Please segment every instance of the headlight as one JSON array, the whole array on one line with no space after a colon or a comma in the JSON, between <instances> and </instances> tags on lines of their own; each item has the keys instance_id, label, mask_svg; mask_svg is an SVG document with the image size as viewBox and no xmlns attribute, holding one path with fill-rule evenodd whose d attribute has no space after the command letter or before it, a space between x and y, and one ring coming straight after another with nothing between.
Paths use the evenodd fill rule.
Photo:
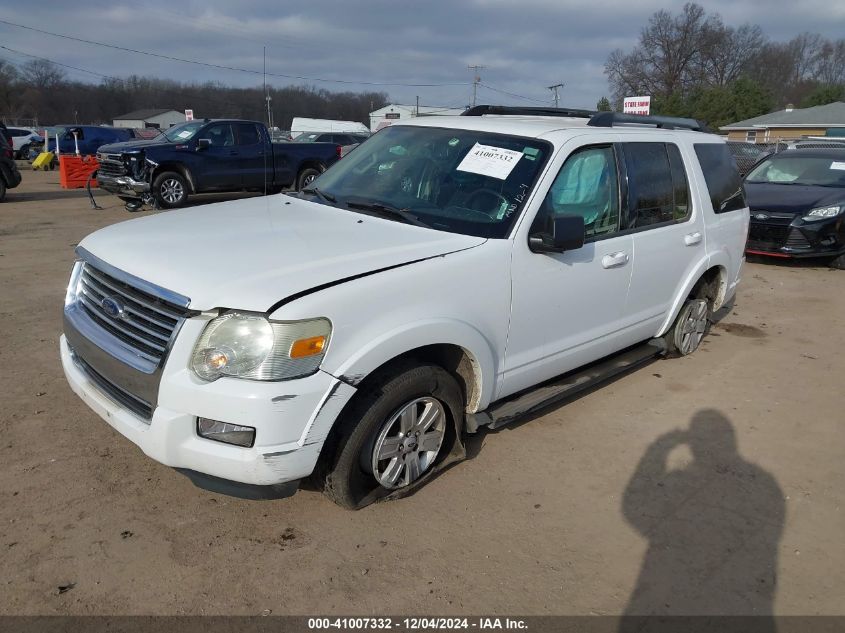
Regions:
<instances>
[{"instance_id":1,"label":"headlight","mask_svg":"<svg viewBox=\"0 0 845 633\"><path fill-rule=\"evenodd\" d=\"M214 319L208 323L195 347L192 358L192 370L201 378L210 382L224 376L257 380L274 381L291 379L311 374L317 370L324 356L331 331L331 324L327 319L321 318L306 321L284 322L271 322L265 316L231 312Z\"/></svg>"},{"instance_id":2,"label":"headlight","mask_svg":"<svg viewBox=\"0 0 845 633\"><path fill-rule=\"evenodd\" d=\"M815 221L834 217L839 214L843 207L839 206L831 206L827 207L814 209L802 217L803 221Z\"/></svg>"},{"instance_id":3,"label":"headlight","mask_svg":"<svg viewBox=\"0 0 845 633\"><path fill-rule=\"evenodd\" d=\"M65 307L76 301L77 296L78 296L81 284L81 274L83 266L83 261L76 261L74 264L66 292L65 303Z\"/></svg>"}]
</instances>

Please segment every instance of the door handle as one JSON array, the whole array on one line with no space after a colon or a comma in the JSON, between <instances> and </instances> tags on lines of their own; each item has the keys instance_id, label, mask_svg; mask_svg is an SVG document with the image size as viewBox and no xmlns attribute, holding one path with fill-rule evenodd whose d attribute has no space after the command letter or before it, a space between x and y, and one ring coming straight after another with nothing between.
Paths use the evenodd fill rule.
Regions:
<instances>
[{"instance_id":1,"label":"door handle","mask_svg":"<svg viewBox=\"0 0 845 633\"><path fill-rule=\"evenodd\" d=\"M231 156L235 156L239 154L237 151L230 151L229 154Z\"/></svg>"},{"instance_id":2,"label":"door handle","mask_svg":"<svg viewBox=\"0 0 845 633\"><path fill-rule=\"evenodd\" d=\"M603 267L606 269L623 266L629 261L629 257L627 253L623 252L616 252L603 256L601 262Z\"/></svg>"},{"instance_id":3,"label":"door handle","mask_svg":"<svg viewBox=\"0 0 845 633\"><path fill-rule=\"evenodd\" d=\"M702 234L699 232L693 232L695 233L688 234L684 236L684 243L688 246L696 245L702 241Z\"/></svg>"}]
</instances>

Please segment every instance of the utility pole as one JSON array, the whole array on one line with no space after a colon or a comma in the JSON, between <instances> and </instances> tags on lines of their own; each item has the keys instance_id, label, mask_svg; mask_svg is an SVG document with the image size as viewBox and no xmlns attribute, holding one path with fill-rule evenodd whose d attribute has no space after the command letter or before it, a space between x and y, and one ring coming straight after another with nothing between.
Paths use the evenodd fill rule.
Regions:
<instances>
[{"instance_id":1,"label":"utility pole","mask_svg":"<svg viewBox=\"0 0 845 633\"><path fill-rule=\"evenodd\" d=\"M418 117L419 117L419 97L417 94L416 99L416 111L415 116Z\"/></svg>"},{"instance_id":2,"label":"utility pole","mask_svg":"<svg viewBox=\"0 0 845 633\"><path fill-rule=\"evenodd\" d=\"M553 91L554 95L554 104L556 108L559 106L559 89L562 89L565 85L564 81L560 83L556 84L548 87L549 90Z\"/></svg>"},{"instance_id":3,"label":"utility pole","mask_svg":"<svg viewBox=\"0 0 845 633\"><path fill-rule=\"evenodd\" d=\"M473 108L476 104L477 92L477 87L481 80L480 74L478 74L480 70L485 68L484 66L476 65L471 65L467 68L473 71L473 89L472 104Z\"/></svg>"}]
</instances>

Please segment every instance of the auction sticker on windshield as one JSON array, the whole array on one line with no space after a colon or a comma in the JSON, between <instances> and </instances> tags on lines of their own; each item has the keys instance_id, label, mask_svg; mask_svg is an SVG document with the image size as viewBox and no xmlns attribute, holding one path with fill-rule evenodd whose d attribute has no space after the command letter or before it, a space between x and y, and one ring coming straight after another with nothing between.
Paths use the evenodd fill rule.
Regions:
<instances>
[{"instance_id":1,"label":"auction sticker on windshield","mask_svg":"<svg viewBox=\"0 0 845 633\"><path fill-rule=\"evenodd\" d=\"M835 161L831 163L830 169L833 170L845 170L845 162Z\"/></svg>"},{"instance_id":2,"label":"auction sticker on windshield","mask_svg":"<svg viewBox=\"0 0 845 633\"><path fill-rule=\"evenodd\" d=\"M476 143L455 170L474 173L504 180L508 177L522 156L522 152Z\"/></svg>"}]
</instances>

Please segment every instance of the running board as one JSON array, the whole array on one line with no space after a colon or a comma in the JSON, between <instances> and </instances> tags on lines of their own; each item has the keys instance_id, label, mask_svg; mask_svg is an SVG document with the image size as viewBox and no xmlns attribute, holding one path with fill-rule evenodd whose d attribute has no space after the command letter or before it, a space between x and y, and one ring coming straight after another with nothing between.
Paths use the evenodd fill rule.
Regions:
<instances>
[{"instance_id":1,"label":"running board","mask_svg":"<svg viewBox=\"0 0 845 633\"><path fill-rule=\"evenodd\" d=\"M490 429L497 429L521 417L535 412L590 388L613 377L630 370L667 351L664 339L653 339L648 342L597 362L582 370L577 370L549 383L511 399L495 403L483 411L466 415L466 431L473 434L484 425Z\"/></svg>"}]
</instances>

